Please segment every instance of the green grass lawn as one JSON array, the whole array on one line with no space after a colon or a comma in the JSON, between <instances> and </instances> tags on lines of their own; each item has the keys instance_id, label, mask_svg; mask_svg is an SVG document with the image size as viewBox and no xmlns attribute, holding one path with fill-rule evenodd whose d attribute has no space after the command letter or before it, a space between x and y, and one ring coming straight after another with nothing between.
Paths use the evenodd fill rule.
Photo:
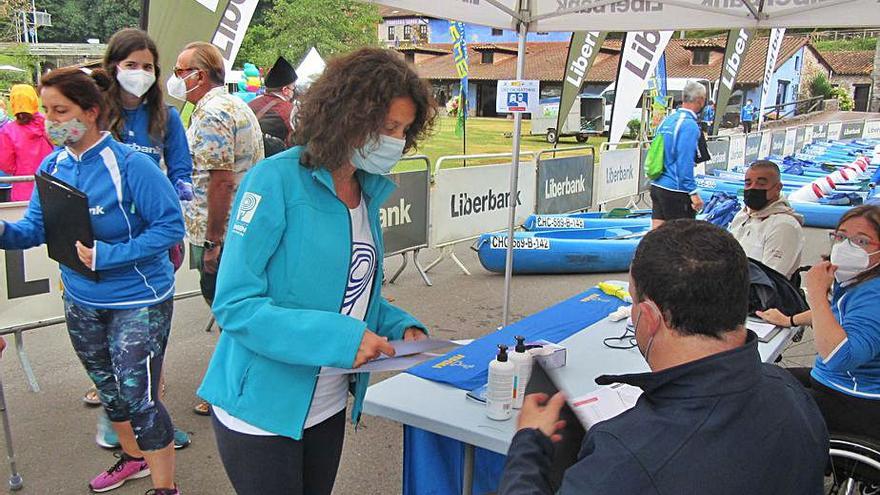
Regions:
<instances>
[{"instance_id":1,"label":"green grass lawn","mask_svg":"<svg viewBox=\"0 0 880 495\"><path fill-rule=\"evenodd\" d=\"M467 120L467 154L511 153L513 144L512 136L514 121L502 118L482 118L474 117ZM440 156L463 155L462 137L455 134L456 120L450 117L439 117L433 134L412 154L428 155L432 167ZM526 151L538 151L553 148L552 144L547 143L543 135L530 136L531 123L524 119L522 129L521 150ZM395 168L396 172L418 169L424 166L423 161L403 161ZM559 149L579 145L573 137L562 137L559 143ZM490 163L500 163L506 160L502 158L480 161L468 160L468 166ZM458 167L462 166L461 160L444 162L443 168ZM589 140L588 144L598 147L606 138L594 137Z\"/></svg>"}]
</instances>

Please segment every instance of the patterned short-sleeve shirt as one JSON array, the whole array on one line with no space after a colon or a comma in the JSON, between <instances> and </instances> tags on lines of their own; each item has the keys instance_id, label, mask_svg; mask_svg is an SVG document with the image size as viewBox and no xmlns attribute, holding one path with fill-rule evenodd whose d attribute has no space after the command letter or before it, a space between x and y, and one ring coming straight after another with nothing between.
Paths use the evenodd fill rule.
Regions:
<instances>
[{"instance_id":1,"label":"patterned short-sleeve shirt","mask_svg":"<svg viewBox=\"0 0 880 495\"><path fill-rule=\"evenodd\" d=\"M210 178L209 171L216 170L231 171L235 173L237 185L244 173L264 157L263 139L259 124L253 111L240 99L228 93L225 87L221 86L209 91L198 103L192 114L190 126L187 131L187 137L193 158L193 174L194 200L185 206L185 213L188 239L194 244L200 245L204 242L207 225L207 191ZM223 221L226 225L228 218Z\"/></svg>"}]
</instances>

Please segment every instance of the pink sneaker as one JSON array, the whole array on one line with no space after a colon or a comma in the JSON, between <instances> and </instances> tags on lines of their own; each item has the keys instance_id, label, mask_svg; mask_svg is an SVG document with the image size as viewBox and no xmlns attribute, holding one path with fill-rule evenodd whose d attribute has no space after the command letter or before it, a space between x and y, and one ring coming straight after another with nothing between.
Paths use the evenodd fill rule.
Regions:
<instances>
[{"instance_id":1,"label":"pink sneaker","mask_svg":"<svg viewBox=\"0 0 880 495\"><path fill-rule=\"evenodd\" d=\"M106 471L101 473L90 482L89 486L92 491L96 493L106 492L117 488L123 485L126 481L143 478L150 475L150 470L145 460L141 459L135 459L123 453L122 453L116 463Z\"/></svg>"}]
</instances>

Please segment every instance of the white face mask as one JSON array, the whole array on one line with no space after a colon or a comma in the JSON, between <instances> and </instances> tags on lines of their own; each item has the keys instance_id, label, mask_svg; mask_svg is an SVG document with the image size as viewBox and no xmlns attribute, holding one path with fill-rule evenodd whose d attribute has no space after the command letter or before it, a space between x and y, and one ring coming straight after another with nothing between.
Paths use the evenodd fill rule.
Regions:
<instances>
[{"instance_id":1,"label":"white face mask","mask_svg":"<svg viewBox=\"0 0 880 495\"><path fill-rule=\"evenodd\" d=\"M168 95L182 101L186 101L186 95L197 88L198 86L188 90L185 81L199 72L195 71L183 78L178 78L175 73L169 78L166 84Z\"/></svg>"},{"instance_id":2,"label":"white face mask","mask_svg":"<svg viewBox=\"0 0 880 495\"><path fill-rule=\"evenodd\" d=\"M402 157L406 142L405 140L389 136L384 135L379 135L378 139L372 141L362 148L356 149L352 157L352 164L357 168L373 174L382 175L389 173Z\"/></svg>"},{"instance_id":3,"label":"white face mask","mask_svg":"<svg viewBox=\"0 0 880 495\"><path fill-rule=\"evenodd\" d=\"M129 93L139 98L141 97L152 87L156 80L155 74L151 72L139 69L127 70L128 69L117 68L117 73L116 78L122 88Z\"/></svg>"},{"instance_id":4,"label":"white face mask","mask_svg":"<svg viewBox=\"0 0 880 495\"><path fill-rule=\"evenodd\" d=\"M858 275L871 268L869 256L880 252L868 253L863 249L852 244L849 240L845 240L834 245L831 251L830 262L838 268L835 274L836 280L841 284L845 284L858 276Z\"/></svg>"},{"instance_id":5,"label":"white face mask","mask_svg":"<svg viewBox=\"0 0 880 495\"><path fill-rule=\"evenodd\" d=\"M639 348L640 353L642 353L643 357L650 368L650 363L649 358L651 350L653 346L654 340L656 333L650 337L648 342L643 353L640 347ZM637 336L639 324L644 310L641 310L634 323L633 330Z\"/></svg>"}]
</instances>

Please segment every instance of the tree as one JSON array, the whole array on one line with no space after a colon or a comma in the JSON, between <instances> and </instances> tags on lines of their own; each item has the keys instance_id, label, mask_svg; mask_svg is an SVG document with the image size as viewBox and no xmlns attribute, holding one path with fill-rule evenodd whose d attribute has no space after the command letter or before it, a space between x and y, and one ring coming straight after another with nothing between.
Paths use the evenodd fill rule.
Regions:
<instances>
[{"instance_id":1,"label":"tree","mask_svg":"<svg viewBox=\"0 0 880 495\"><path fill-rule=\"evenodd\" d=\"M245 37L241 50L238 55L236 65L240 66L245 62L251 62L261 67L270 67L281 54L295 65L314 45L323 56L329 56L350 51L360 47L378 45L377 27L381 20L376 5L349 0L276 0L272 9L265 13L265 22L261 24L252 24Z\"/></svg>"},{"instance_id":2,"label":"tree","mask_svg":"<svg viewBox=\"0 0 880 495\"><path fill-rule=\"evenodd\" d=\"M26 0L0 0L0 41L19 41L21 33L21 12L26 10L30 7L30 3Z\"/></svg>"},{"instance_id":3,"label":"tree","mask_svg":"<svg viewBox=\"0 0 880 495\"><path fill-rule=\"evenodd\" d=\"M40 28L39 33L39 42L78 43L83 43L92 38L96 38L103 42L107 42L116 31L125 27L138 27L142 0L36 0L36 10L44 10L52 15L53 26Z\"/></svg>"}]
</instances>

